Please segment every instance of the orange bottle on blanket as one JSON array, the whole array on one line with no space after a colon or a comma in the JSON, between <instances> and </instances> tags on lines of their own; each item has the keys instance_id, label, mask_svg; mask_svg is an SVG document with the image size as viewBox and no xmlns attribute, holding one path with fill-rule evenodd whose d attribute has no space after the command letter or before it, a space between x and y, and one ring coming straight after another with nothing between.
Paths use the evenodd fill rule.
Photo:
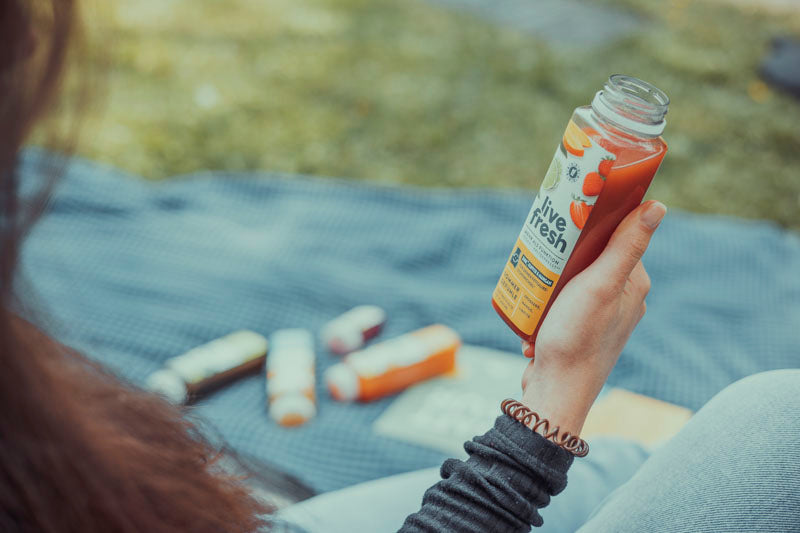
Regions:
<instances>
[{"instance_id":1,"label":"orange bottle on blanket","mask_svg":"<svg viewBox=\"0 0 800 533\"><path fill-rule=\"evenodd\" d=\"M669 100L662 91L646 82L629 76L613 75L596 95L591 105L580 107L575 110L493 293L492 305L509 327L522 339L533 342L543 319L563 286L599 256L619 223L641 202L667 150L667 145L660 136L664 129Z\"/></svg>"},{"instance_id":2,"label":"orange bottle on blanket","mask_svg":"<svg viewBox=\"0 0 800 533\"><path fill-rule=\"evenodd\" d=\"M329 368L325 376L326 382L331 395L339 401L372 401L400 391L416 383L455 369L457 351L461 344L460 336L452 329L440 324L435 324L346 355L344 361Z\"/></svg>"}]
</instances>

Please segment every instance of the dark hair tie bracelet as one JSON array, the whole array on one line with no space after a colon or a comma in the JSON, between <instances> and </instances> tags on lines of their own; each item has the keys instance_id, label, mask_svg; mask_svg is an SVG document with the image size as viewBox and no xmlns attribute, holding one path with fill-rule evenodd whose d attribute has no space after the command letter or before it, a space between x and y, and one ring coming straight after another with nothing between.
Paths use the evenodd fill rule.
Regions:
<instances>
[{"instance_id":1,"label":"dark hair tie bracelet","mask_svg":"<svg viewBox=\"0 0 800 533\"><path fill-rule=\"evenodd\" d=\"M520 402L512 399L506 399L501 404L501 408L504 413L515 420L521 423L533 431L538 433L555 444L578 457L583 457L587 455L589 451L589 446L587 442L575 435L565 432L560 432L559 426L550 429L550 422L546 419L541 417L536 413Z\"/></svg>"}]
</instances>

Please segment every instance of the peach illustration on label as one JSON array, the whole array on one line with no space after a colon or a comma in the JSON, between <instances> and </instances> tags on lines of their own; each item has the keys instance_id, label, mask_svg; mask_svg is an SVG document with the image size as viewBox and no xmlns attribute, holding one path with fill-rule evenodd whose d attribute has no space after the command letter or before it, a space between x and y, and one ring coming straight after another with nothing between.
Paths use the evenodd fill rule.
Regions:
<instances>
[{"instance_id":1,"label":"peach illustration on label","mask_svg":"<svg viewBox=\"0 0 800 533\"><path fill-rule=\"evenodd\" d=\"M571 120L568 124L563 137L563 145L566 150L577 157L582 157L584 154L584 148L588 148L592 146L591 142L587 134L583 131Z\"/></svg>"}]
</instances>

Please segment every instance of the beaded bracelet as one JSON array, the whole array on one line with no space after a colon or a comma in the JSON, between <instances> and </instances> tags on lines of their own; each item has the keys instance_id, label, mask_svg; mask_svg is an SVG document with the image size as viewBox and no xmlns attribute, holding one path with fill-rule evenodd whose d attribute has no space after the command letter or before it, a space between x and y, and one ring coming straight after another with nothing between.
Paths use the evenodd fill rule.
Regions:
<instances>
[{"instance_id":1,"label":"beaded bracelet","mask_svg":"<svg viewBox=\"0 0 800 533\"><path fill-rule=\"evenodd\" d=\"M578 457L583 457L587 455L589 451L589 446L587 442L575 435L565 432L559 434L560 430L559 426L555 426L551 431L549 421L541 417L522 403L512 399L506 399L501 404L502 412L537 433L569 452Z\"/></svg>"}]
</instances>

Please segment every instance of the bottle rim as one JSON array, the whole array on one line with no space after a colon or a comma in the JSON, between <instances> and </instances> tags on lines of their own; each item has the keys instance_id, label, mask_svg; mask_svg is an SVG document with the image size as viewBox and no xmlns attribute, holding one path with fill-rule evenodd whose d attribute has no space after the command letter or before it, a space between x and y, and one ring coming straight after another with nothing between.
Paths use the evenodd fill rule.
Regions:
<instances>
[{"instance_id":1,"label":"bottle rim","mask_svg":"<svg viewBox=\"0 0 800 533\"><path fill-rule=\"evenodd\" d=\"M666 125L665 117L667 113L670 101L666 93L649 83L635 77L621 74L615 74L610 76L603 89L597 92L591 104L593 109L605 119L627 130L644 135L656 137L662 133Z\"/></svg>"}]
</instances>

